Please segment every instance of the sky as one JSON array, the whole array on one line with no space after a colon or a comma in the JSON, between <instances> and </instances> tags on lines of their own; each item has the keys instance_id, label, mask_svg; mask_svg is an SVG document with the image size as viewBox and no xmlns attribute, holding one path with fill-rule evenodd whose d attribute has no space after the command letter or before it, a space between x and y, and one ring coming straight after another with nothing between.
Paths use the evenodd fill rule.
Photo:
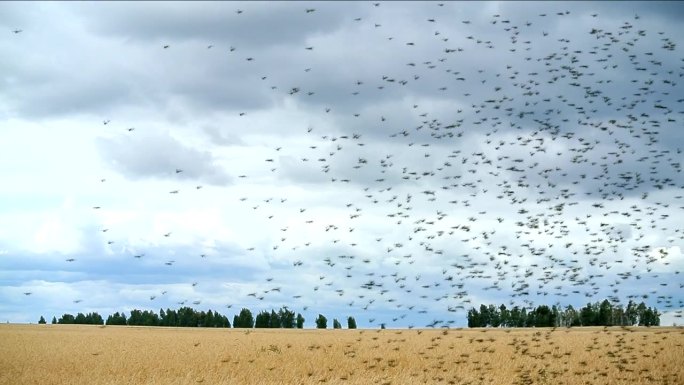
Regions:
<instances>
[{"instance_id":1,"label":"sky","mask_svg":"<svg viewBox=\"0 0 684 385\"><path fill-rule=\"evenodd\" d=\"M0 315L0 322L31 322L67 313L154 310L187 306L234 316L243 306L257 312L285 306L304 315L308 328L320 312L330 320L355 316L359 327L465 326L467 309L482 304L580 306L603 299L644 301L662 311L661 324L682 323L684 254L682 151L684 57L680 43L684 5L674 2L1 2L0 7Z\"/></svg>"}]
</instances>

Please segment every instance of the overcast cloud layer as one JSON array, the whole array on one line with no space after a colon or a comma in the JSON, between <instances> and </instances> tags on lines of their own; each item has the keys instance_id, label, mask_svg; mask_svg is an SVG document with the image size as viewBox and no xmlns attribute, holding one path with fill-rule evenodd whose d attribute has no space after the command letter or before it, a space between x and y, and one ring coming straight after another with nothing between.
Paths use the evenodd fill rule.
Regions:
<instances>
[{"instance_id":1,"label":"overcast cloud layer","mask_svg":"<svg viewBox=\"0 0 684 385\"><path fill-rule=\"evenodd\" d=\"M233 315L243 306L256 311L286 306L303 313L310 328L318 312L339 320L353 314L361 327L464 326L466 309L481 303L581 305L603 299L643 301L664 311L662 324L681 323L684 285L682 147L684 57L680 45L684 7L678 2L573 3L457 2L266 2L2 3L0 12L0 321L27 322L68 312L151 310L186 305Z\"/></svg>"}]
</instances>

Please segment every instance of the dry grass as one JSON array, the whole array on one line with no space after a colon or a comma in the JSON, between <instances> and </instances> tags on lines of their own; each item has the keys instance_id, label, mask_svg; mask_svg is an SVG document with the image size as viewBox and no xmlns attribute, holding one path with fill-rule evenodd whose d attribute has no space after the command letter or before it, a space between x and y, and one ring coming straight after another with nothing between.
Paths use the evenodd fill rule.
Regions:
<instances>
[{"instance_id":1,"label":"dry grass","mask_svg":"<svg viewBox=\"0 0 684 385\"><path fill-rule=\"evenodd\" d=\"M0 325L0 384L267 384L552 384L556 385L595 384L684 384L684 328L622 328L475 330L281 330L199 329L49 325Z\"/></svg>"}]
</instances>

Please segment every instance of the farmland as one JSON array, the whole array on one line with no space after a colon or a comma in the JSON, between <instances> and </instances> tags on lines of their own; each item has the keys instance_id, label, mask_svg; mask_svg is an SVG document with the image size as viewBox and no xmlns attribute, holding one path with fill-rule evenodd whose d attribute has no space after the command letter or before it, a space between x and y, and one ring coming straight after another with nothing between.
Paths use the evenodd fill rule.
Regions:
<instances>
[{"instance_id":1,"label":"farmland","mask_svg":"<svg viewBox=\"0 0 684 385\"><path fill-rule=\"evenodd\" d=\"M10 325L0 325L0 384L362 384L680 384L684 383L684 328L552 328L506 329L352 330L194 329L69 325Z\"/></svg>"}]
</instances>

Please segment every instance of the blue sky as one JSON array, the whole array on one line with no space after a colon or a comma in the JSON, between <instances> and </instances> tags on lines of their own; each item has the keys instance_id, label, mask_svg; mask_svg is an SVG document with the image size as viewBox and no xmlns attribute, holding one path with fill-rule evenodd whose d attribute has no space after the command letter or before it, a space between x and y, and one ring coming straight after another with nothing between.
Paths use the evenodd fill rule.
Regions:
<instances>
[{"instance_id":1,"label":"blue sky","mask_svg":"<svg viewBox=\"0 0 684 385\"><path fill-rule=\"evenodd\" d=\"M607 298L643 300L665 312L662 324L681 323L683 250L681 166L684 58L679 43L684 6L676 2L572 3L458 2L267 2L13 3L0 3L0 74L0 321L27 322L68 312L114 312L190 305L232 316L245 306L256 312L286 306L303 313L310 328L318 313L341 320L353 314L361 327L420 327L439 319L442 325L464 326L466 309L481 303L580 305Z\"/></svg>"}]
</instances>

